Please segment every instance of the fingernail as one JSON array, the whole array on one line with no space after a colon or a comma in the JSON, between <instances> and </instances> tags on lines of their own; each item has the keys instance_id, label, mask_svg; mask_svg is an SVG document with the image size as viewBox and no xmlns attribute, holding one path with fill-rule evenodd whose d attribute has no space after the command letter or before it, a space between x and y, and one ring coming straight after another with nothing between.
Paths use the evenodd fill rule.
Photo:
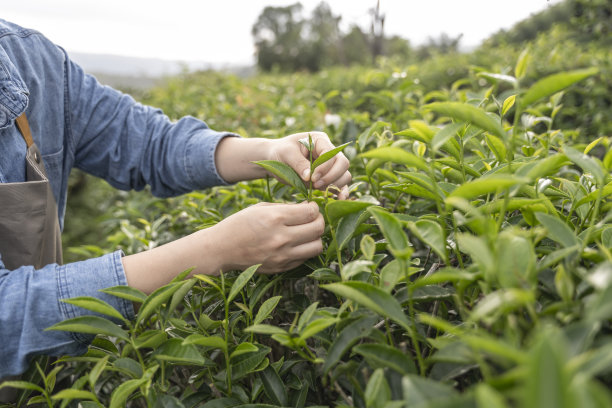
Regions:
<instances>
[{"instance_id":1,"label":"fingernail","mask_svg":"<svg viewBox=\"0 0 612 408\"><path fill-rule=\"evenodd\" d=\"M310 168L309 170L308 168L303 171L302 176L304 180L308 181L310 177Z\"/></svg>"},{"instance_id":2,"label":"fingernail","mask_svg":"<svg viewBox=\"0 0 612 408\"><path fill-rule=\"evenodd\" d=\"M319 181L315 183L314 182L314 187L317 188L321 188L324 184L324 182L323 181Z\"/></svg>"},{"instance_id":3,"label":"fingernail","mask_svg":"<svg viewBox=\"0 0 612 408\"><path fill-rule=\"evenodd\" d=\"M311 181L315 183L319 180L320 176L319 173L315 172L312 176Z\"/></svg>"}]
</instances>

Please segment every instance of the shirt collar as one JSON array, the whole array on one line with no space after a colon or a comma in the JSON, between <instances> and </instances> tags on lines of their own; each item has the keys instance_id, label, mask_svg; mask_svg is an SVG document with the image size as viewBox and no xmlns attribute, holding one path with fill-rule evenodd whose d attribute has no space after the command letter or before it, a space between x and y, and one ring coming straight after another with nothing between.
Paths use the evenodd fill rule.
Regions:
<instances>
[{"instance_id":1,"label":"shirt collar","mask_svg":"<svg viewBox=\"0 0 612 408\"><path fill-rule=\"evenodd\" d=\"M4 48L0 44L0 129L5 128L12 124L15 119L24 112L28 104L29 98L29 92L26 86L18 72L16 67L11 61Z\"/></svg>"}]
</instances>

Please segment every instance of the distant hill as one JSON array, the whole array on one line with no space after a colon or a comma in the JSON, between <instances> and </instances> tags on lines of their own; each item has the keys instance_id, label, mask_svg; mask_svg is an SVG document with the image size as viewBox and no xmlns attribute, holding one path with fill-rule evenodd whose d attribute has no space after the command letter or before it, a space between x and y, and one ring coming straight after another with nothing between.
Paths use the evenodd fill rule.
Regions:
<instances>
[{"instance_id":1,"label":"distant hill","mask_svg":"<svg viewBox=\"0 0 612 408\"><path fill-rule=\"evenodd\" d=\"M70 58L80 65L87 72L97 77L102 83L121 88L135 88L142 89L151 87L167 76L172 76L186 71L209 70L229 71L241 76L251 75L254 71L253 67L222 64L212 64L201 61L193 61L189 62L166 60L159 58L145 58L131 57L107 54L93 54L68 51Z\"/></svg>"}]
</instances>

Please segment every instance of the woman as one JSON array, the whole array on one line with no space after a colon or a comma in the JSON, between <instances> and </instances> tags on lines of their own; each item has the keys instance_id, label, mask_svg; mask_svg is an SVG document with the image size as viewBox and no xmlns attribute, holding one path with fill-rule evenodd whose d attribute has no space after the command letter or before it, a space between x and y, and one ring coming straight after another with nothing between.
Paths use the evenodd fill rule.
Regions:
<instances>
[{"instance_id":1,"label":"woman","mask_svg":"<svg viewBox=\"0 0 612 408\"><path fill-rule=\"evenodd\" d=\"M0 205L0 363L0 378L23 373L34 355L83 354L90 338L74 333L43 330L56 323L88 312L59 300L79 296L95 296L109 303L129 319L135 314L131 303L99 292L103 288L126 284L148 293L167 283L180 272L192 267L194 274L214 274L262 263L259 272L274 273L290 269L322 251L321 237L324 222L315 204L258 204L232 215L218 224L147 252L126 256L119 251L89 260L62 265L60 233L63 224L69 172L74 166L106 180L116 188L141 190L147 183L155 195L162 197L181 194L192 190L263 177L266 171L250 163L255 160L274 159L287 163L319 189L332 184L342 189L339 198L348 196L347 185L351 179L346 158L340 154L310 175L306 149L297 141L306 134L295 134L276 140L240 138L231 133L213 131L203 122L189 116L172 124L161 111L135 102L131 97L100 84L69 59L65 52L37 32L0 20ZM334 147L324 133L312 132L318 155Z\"/></svg>"}]
</instances>

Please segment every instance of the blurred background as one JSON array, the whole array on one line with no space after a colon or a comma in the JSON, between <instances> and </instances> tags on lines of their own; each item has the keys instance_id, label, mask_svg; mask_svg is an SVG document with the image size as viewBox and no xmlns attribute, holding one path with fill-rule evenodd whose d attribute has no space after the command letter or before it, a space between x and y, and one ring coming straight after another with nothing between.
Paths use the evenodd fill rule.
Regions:
<instances>
[{"instance_id":1,"label":"blurred background","mask_svg":"<svg viewBox=\"0 0 612 408\"><path fill-rule=\"evenodd\" d=\"M474 50L486 40L513 29L512 41L529 39L559 20L569 20L576 11L560 0L462 0L403 1L399 0L339 0L324 2L313 0L298 2L271 0L238 1L228 0L218 2L194 0L157 1L133 1L109 0L102 2L71 0L25 0L3 4L2 18L36 29L67 50L84 68L112 85L150 86L156 78L189 70L211 69L232 71L244 75L253 73L255 67L267 71L317 70L334 65L373 64L378 56L396 57L408 62L421 61L436 53L467 52ZM516 24L536 14L542 17L517 28Z\"/></svg>"}]
</instances>

